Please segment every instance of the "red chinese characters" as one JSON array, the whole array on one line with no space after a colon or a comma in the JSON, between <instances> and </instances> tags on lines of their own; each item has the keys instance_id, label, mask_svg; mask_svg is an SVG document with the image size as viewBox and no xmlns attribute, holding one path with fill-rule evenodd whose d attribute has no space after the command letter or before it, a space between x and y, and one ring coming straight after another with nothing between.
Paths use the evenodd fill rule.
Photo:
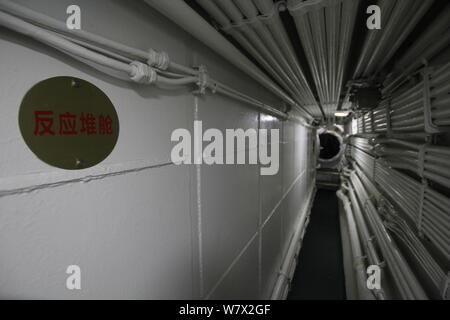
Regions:
<instances>
[{"instance_id":1,"label":"red chinese characters","mask_svg":"<svg viewBox=\"0 0 450 320\"><path fill-rule=\"evenodd\" d=\"M80 118L82 125L81 132L86 134L89 135L97 134L96 121L96 120L95 116L91 113L86 114L82 113Z\"/></svg>"},{"instance_id":2,"label":"red chinese characters","mask_svg":"<svg viewBox=\"0 0 450 320\"><path fill-rule=\"evenodd\" d=\"M113 135L113 120L111 116L101 114L96 116L94 113L82 113L78 115L67 112L65 113L56 114L52 111L35 111L35 125L34 134L35 136L56 135L78 135L82 134L89 135Z\"/></svg>"},{"instance_id":3,"label":"red chinese characters","mask_svg":"<svg viewBox=\"0 0 450 320\"><path fill-rule=\"evenodd\" d=\"M55 132L51 130L54 124L53 112L51 111L36 111L35 114L35 129L34 134L42 136L46 134L55 135Z\"/></svg>"},{"instance_id":4,"label":"red chinese characters","mask_svg":"<svg viewBox=\"0 0 450 320\"><path fill-rule=\"evenodd\" d=\"M112 116L106 115L108 116L100 115L99 118L99 128L100 134L108 135L112 135L113 133L113 127L112 129L113 121L111 117Z\"/></svg>"},{"instance_id":5,"label":"red chinese characters","mask_svg":"<svg viewBox=\"0 0 450 320\"><path fill-rule=\"evenodd\" d=\"M68 113L64 113L66 114L60 114L59 117L59 134L62 135L75 135L77 134L76 127L76 115Z\"/></svg>"}]
</instances>

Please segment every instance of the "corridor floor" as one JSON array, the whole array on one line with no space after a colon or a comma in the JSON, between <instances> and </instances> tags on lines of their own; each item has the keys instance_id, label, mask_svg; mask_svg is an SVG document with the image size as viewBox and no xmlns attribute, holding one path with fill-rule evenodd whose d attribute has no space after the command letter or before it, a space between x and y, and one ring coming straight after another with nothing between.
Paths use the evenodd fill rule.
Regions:
<instances>
[{"instance_id":1,"label":"corridor floor","mask_svg":"<svg viewBox=\"0 0 450 320\"><path fill-rule=\"evenodd\" d=\"M323 190L319 190L316 195L312 210L310 223L307 230L299 257L298 265L293 279L291 291L288 298L290 300L345 300L345 283L342 257L341 238L339 221L338 200L334 191Z\"/></svg>"}]
</instances>

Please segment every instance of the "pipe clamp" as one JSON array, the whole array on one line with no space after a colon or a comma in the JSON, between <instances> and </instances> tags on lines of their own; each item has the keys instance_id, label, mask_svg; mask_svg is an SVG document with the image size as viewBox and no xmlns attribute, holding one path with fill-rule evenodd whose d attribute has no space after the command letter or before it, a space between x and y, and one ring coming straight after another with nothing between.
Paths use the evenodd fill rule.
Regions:
<instances>
[{"instance_id":1,"label":"pipe clamp","mask_svg":"<svg viewBox=\"0 0 450 320\"><path fill-rule=\"evenodd\" d=\"M205 65L201 65L198 67L199 75L198 74L199 79L198 82L195 84L197 84L199 88L195 93L195 94L199 94L202 95L206 94L206 90L208 86L209 80L210 80L207 68ZM214 88L217 89L217 86Z\"/></svg>"},{"instance_id":2,"label":"pipe clamp","mask_svg":"<svg viewBox=\"0 0 450 320\"><path fill-rule=\"evenodd\" d=\"M132 66L133 72L132 77L131 75L131 80L137 83L146 84L152 84L156 82L157 80L157 75L156 71L146 64L143 63L138 61L133 61L130 65Z\"/></svg>"},{"instance_id":3,"label":"pipe clamp","mask_svg":"<svg viewBox=\"0 0 450 320\"><path fill-rule=\"evenodd\" d=\"M170 63L170 59L168 53L164 52L160 52L160 53L152 49L149 49L148 65L152 67L155 67L162 70L167 70L169 67Z\"/></svg>"}]
</instances>

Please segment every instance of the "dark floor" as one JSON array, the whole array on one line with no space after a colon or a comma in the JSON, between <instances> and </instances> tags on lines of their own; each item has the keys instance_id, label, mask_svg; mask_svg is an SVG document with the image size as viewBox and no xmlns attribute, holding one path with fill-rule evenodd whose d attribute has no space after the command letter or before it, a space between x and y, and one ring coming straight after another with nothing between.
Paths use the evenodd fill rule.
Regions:
<instances>
[{"instance_id":1,"label":"dark floor","mask_svg":"<svg viewBox=\"0 0 450 320\"><path fill-rule=\"evenodd\" d=\"M341 238L339 220L338 202L335 191L319 190L317 193L312 210L310 223L306 232L297 267L292 284L289 300L345 300L345 283L342 256Z\"/></svg>"}]
</instances>

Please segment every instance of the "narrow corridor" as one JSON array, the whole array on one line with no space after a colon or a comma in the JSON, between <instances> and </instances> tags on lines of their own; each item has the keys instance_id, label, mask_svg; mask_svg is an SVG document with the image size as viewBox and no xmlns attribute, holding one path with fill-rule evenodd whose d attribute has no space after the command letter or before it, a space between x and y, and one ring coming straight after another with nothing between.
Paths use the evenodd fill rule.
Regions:
<instances>
[{"instance_id":1,"label":"narrow corridor","mask_svg":"<svg viewBox=\"0 0 450 320\"><path fill-rule=\"evenodd\" d=\"M346 298L345 293L345 284L343 266L340 228L339 221L338 202L335 191L319 190L316 196L312 210L310 223L308 227L300 254L297 269L295 273L289 298L291 300L343 300Z\"/></svg>"}]
</instances>

